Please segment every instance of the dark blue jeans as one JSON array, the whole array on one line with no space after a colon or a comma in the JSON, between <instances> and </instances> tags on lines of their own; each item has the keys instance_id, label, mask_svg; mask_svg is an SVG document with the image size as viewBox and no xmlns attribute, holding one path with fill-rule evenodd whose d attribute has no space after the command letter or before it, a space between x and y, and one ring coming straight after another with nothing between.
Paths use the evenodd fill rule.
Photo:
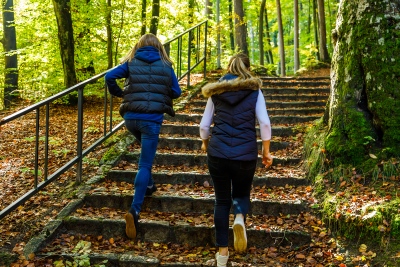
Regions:
<instances>
[{"instance_id":1,"label":"dark blue jeans","mask_svg":"<svg viewBox=\"0 0 400 267\"><path fill-rule=\"evenodd\" d=\"M250 207L250 193L257 162L257 160L251 161L239 161L219 158L208 156L208 166L211 177L213 181L215 193L214 218L216 242L217 247L228 247L229 217L231 207L233 204L233 211L234 215L241 213L246 217Z\"/></svg>"},{"instance_id":2,"label":"dark blue jeans","mask_svg":"<svg viewBox=\"0 0 400 267\"><path fill-rule=\"evenodd\" d=\"M133 201L131 205L131 209L133 209L138 213L140 212L144 199L146 191L147 186L151 186L153 183L151 172L153 163L156 153L158 143L161 124L149 121L139 120L125 120L125 126L135 137L141 144L141 151L139 160L138 165L138 170L137 174L135 178L134 185L135 190L134 192Z\"/></svg>"}]
</instances>

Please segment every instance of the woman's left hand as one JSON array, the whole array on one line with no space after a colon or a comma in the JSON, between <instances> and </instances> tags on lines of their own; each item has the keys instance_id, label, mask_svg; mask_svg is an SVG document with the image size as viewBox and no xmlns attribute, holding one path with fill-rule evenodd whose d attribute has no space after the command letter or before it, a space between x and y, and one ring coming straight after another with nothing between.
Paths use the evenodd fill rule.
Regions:
<instances>
[{"instance_id":1,"label":"woman's left hand","mask_svg":"<svg viewBox=\"0 0 400 267\"><path fill-rule=\"evenodd\" d=\"M262 162L265 166L265 168L267 168L271 166L273 162L273 158L271 154L268 151L267 153L263 153L263 157Z\"/></svg>"}]
</instances>

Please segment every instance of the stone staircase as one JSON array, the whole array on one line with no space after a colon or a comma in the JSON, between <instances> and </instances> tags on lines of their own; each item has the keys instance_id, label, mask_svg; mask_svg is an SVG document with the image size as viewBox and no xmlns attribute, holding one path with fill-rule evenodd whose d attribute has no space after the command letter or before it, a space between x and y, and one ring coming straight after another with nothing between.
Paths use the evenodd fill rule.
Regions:
<instances>
[{"instance_id":1,"label":"stone staircase","mask_svg":"<svg viewBox=\"0 0 400 267\"><path fill-rule=\"evenodd\" d=\"M117 157L105 163L103 170L107 177L98 176L87 183L77 195L77 199L69 204L46 228L41 235L31 240L26 247L26 254L33 252L39 257L73 259L80 258L83 254L90 258L92 264L98 264L106 260L105 266L214 266L215 242L213 223L214 192L206 164L206 154L200 150L199 124L206 101L201 95L200 86L191 94L174 118L166 116L163 126L153 170L153 177L159 190L145 200L139 222L138 240L132 241L125 236L125 223L123 216L130 206L133 192L133 180L136 174L138 157L140 152L138 144L128 134L122 143ZM319 222L312 214L310 207L313 203L312 190L304 176L301 166L303 127L308 123L322 116L329 93L330 82L328 77L303 78L279 78L263 77L263 92L265 96L272 126L271 152L274 157L273 166L266 170L262 165L260 156L251 197L251 208L247 223L248 247L248 255L236 255L231 247L230 266L275 266L274 262L283 261L275 258L278 252L288 256L313 244L313 235ZM230 241L233 247L233 235L231 231ZM261 152L261 141L259 147Z\"/></svg>"}]
</instances>

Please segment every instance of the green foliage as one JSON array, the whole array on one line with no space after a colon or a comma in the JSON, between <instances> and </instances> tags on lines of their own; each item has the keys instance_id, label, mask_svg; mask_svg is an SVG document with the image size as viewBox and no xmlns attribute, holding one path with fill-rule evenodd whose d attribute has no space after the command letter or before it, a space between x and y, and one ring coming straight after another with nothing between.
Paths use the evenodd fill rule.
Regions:
<instances>
[{"instance_id":1,"label":"green foliage","mask_svg":"<svg viewBox=\"0 0 400 267\"><path fill-rule=\"evenodd\" d=\"M0 265L3 266L8 266L15 261L18 257L18 255L14 254L9 254L4 252L0 252Z\"/></svg>"},{"instance_id":2,"label":"green foliage","mask_svg":"<svg viewBox=\"0 0 400 267\"><path fill-rule=\"evenodd\" d=\"M52 150L53 153L58 156L62 155L64 158L68 155L67 154L71 152L71 150L70 149L62 148L64 149L56 150Z\"/></svg>"},{"instance_id":3,"label":"green foliage","mask_svg":"<svg viewBox=\"0 0 400 267\"><path fill-rule=\"evenodd\" d=\"M22 98L31 100L36 102L64 90L63 70L58 40L57 23L52 5L42 1L31 0L29 1L15 1L14 6L18 49L19 75L19 92ZM71 14L73 23L75 50L75 60L76 74L79 82L107 70L107 51L106 14L111 10L111 22L113 45L113 65L117 65L119 61L133 46L140 36L141 25L140 0L129 1L117 0L112 2L112 6L108 7L106 1L94 1L79 0L71 2ZM189 10L187 1L161 1L161 11L159 23L158 36L162 42L166 42L196 24L206 19L204 15L204 2L197 1L193 10ZM217 30L220 31L222 46L222 65L225 66L229 57L234 53L230 46L230 37L231 31L229 23L233 18L228 15L229 1L220 1L220 26L216 25L215 10L215 2L213 12L214 16L209 22L209 52L207 69L213 69L216 65L216 40ZM260 7L259 3L255 1L244 1L244 6L248 28L248 41L251 60L253 64L258 64L259 60L257 32ZM308 2L303 2L300 7L300 53L302 65L307 67L311 61L308 54L308 47L314 43L312 28L314 22L309 20L311 9ZM283 23L285 27L285 33L286 57L288 68L293 65L293 2L285 0L281 2ZM277 26L275 1L270 1L266 6L270 31L270 42L264 37L265 49L271 49L275 64L267 67L268 72L273 73L279 60L277 38ZM337 0L326 1L326 10L327 32L331 31L334 26L337 7ZM101 79L94 85L87 85L85 89L85 96L95 95L102 96L103 80ZM151 18L151 5L147 5L147 14L145 23L149 27ZM177 47L171 47L171 57L177 64ZM2 96L3 81L4 77L0 77L0 95ZM183 53L188 53L184 47L187 41L182 39ZM60 102L70 104L71 99L65 98ZM4 57L0 61L0 68L4 68ZM203 71L199 65L198 72ZM182 62L184 67L187 62Z\"/></svg>"},{"instance_id":4,"label":"green foliage","mask_svg":"<svg viewBox=\"0 0 400 267\"><path fill-rule=\"evenodd\" d=\"M54 267L105 267L108 260L105 260L99 264L91 264L89 255L91 251L91 242L90 242L82 240L78 242L78 243L72 251L72 253L77 254L79 254L72 259L73 260L67 260L61 259L54 262Z\"/></svg>"}]
</instances>

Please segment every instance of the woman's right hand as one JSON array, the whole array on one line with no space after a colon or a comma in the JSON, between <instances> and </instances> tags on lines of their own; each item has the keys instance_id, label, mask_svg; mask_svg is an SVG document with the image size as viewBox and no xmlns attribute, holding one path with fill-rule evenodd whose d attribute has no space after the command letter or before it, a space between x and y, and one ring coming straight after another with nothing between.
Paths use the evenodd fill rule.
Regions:
<instances>
[{"instance_id":1,"label":"woman's right hand","mask_svg":"<svg viewBox=\"0 0 400 267\"><path fill-rule=\"evenodd\" d=\"M203 151L207 151L208 143L209 139L202 139L202 143L201 150Z\"/></svg>"},{"instance_id":2,"label":"woman's right hand","mask_svg":"<svg viewBox=\"0 0 400 267\"><path fill-rule=\"evenodd\" d=\"M270 151L270 140L263 140L262 143L262 162L265 166L265 168L267 168L271 166L273 161L272 155L271 155L269 151Z\"/></svg>"}]
</instances>

